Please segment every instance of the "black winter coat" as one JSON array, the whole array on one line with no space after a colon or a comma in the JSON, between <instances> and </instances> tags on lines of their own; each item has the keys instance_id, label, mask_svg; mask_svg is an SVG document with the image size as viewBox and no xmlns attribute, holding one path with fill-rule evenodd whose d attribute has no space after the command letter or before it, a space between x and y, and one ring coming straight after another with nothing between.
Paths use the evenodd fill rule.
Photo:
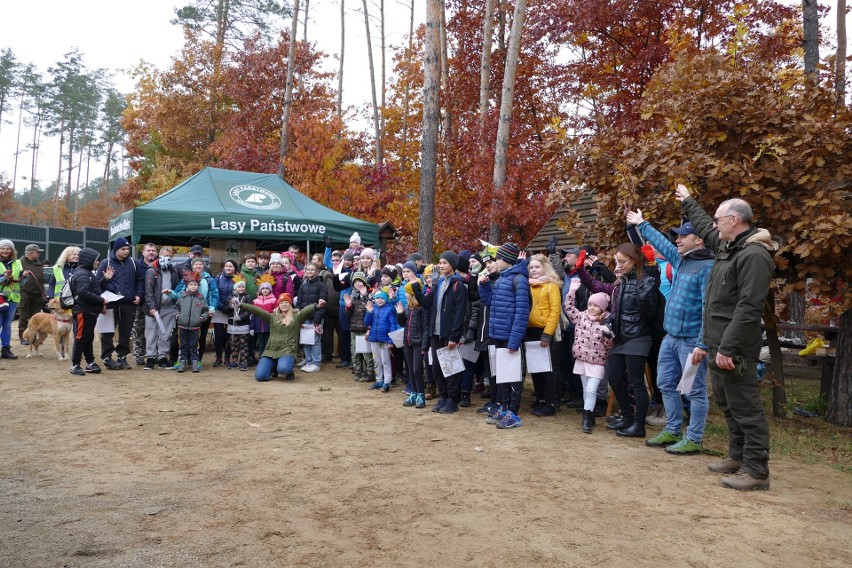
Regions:
<instances>
[{"instance_id":1,"label":"black winter coat","mask_svg":"<svg viewBox=\"0 0 852 568\"><path fill-rule=\"evenodd\" d=\"M105 303L99 295L107 289L107 279L97 279L93 271L94 264L100 255L95 249L84 248L80 251L78 264L71 277L71 289L75 297L72 314L87 313L95 315L100 314Z\"/></svg>"},{"instance_id":2,"label":"black winter coat","mask_svg":"<svg viewBox=\"0 0 852 568\"><path fill-rule=\"evenodd\" d=\"M317 304L320 299L327 301L328 295L325 283L318 275L311 279L303 278L298 294L296 308L302 309L312 304ZM315 324L322 324L325 316L325 307L321 308L317 307L314 312L312 322Z\"/></svg>"},{"instance_id":3,"label":"black winter coat","mask_svg":"<svg viewBox=\"0 0 852 568\"><path fill-rule=\"evenodd\" d=\"M637 279L635 269L612 284L603 283L593 279L585 269L579 269L579 275L581 280L593 293L604 292L612 296L612 326L616 344L624 343L631 339L652 335L652 326L657 318L659 287L659 279L654 277L654 271L646 268L641 278Z\"/></svg>"},{"instance_id":4,"label":"black winter coat","mask_svg":"<svg viewBox=\"0 0 852 568\"><path fill-rule=\"evenodd\" d=\"M424 351L429 348L429 341L428 312L423 308L419 306L417 308L405 310L402 314L397 312L397 320L400 326L405 329L404 336L404 345L407 347L414 347Z\"/></svg>"}]
</instances>

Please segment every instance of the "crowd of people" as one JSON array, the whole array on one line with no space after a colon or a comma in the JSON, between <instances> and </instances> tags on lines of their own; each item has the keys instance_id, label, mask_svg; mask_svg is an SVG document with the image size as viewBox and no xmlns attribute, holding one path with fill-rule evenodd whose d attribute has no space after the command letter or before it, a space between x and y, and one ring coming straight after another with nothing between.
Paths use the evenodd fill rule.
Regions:
<instances>
[{"instance_id":1,"label":"crowd of people","mask_svg":"<svg viewBox=\"0 0 852 568\"><path fill-rule=\"evenodd\" d=\"M560 249L554 236L543 253L530 255L511 242L479 251L443 251L433 265L416 252L399 264L381 264L377 250L362 245L359 234L352 234L348 248L335 250L327 238L325 250L301 263L298 246L279 253L260 252L225 261L215 278L205 262L201 245L192 246L186 263L175 265L173 247L146 244L136 259L126 238L116 238L106 259L100 262L96 250L67 247L53 267L45 293L23 295L42 268L33 266L41 250L33 244L26 247L27 264L19 261L12 241L0 240L0 262L4 263L0 310L2 358L15 358L10 346L11 322L17 307L21 312L21 326L69 281L74 297L74 342L71 375L102 372L93 352L94 334L100 329L100 361L107 370L129 369L131 353L142 370L202 371L210 324L213 328L214 366L253 372L259 382L317 372L337 358L336 368L349 368L354 379L383 394L400 385L404 406L449 415L472 406L472 395L479 394L484 403L475 411L499 429L520 428L526 370L534 355L550 362L532 372L532 416L552 417L562 405L582 413L580 430L591 435L606 410L609 387L618 401L619 412L607 418L607 427L623 438L645 438L648 408L657 406L664 415L664 429L644 443L675 455L701 454L708 407L707 376L711 375L714 398L724 414L729 428L728 458L708 465L712 471L726 474L721 483L735 489L769 489L769 432L758 388L756 366L761 345L760 320L776 247L766 230L754 228L751 208L741 198L725 201L710 218L682 185L675 190L685 221L668 236L645 220L640 210L625 212L629 240L616 247L612 271L590 245ZM455 367L447 363L455 349L464 356ZM520 373L508 370L520 359Z\"/></svg>"}]
</instances>

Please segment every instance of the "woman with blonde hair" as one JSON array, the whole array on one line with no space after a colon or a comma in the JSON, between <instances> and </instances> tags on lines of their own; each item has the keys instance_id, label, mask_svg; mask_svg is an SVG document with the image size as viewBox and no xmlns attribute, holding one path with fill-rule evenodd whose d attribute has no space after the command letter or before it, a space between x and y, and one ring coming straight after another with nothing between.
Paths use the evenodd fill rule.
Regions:
<instances>
[{"instance_id":1,"label":"woman with blonde hair","mask_svg":"<svg viewBox=\"0 0 852 568\"><path fill-rule=\"evenodd\" d=\"M556 335L559 328L561 313L561 281L547 257L537 253L528 262L530 292L532 299L528 325L525 342L538 341L542 347L549 347L551 364L557 360L559 339ZM558 372L553 367L550 372L531 373L535 398L532 413L536 416L554 416L558 406Z\"/></svg>"},{"instance_id":2,"label":"woman with blonde hair","mask_svg":"<svg viewBox=\"0 0 852 568\"><path fill-rule=\"evenodd\" d=\"M77 265L81 248L76 246L68 246L61 253L52 269L52 273L47 282L48 286L47 295L48 299L55 297L59 294L65 282L70 279Z\"/></svg>"}]
</instances>

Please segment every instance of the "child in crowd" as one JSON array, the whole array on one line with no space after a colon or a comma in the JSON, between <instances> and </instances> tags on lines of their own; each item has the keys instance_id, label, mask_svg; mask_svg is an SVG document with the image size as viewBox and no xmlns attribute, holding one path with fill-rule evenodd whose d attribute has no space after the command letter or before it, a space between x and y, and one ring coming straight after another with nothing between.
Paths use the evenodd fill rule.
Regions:
<instances>
[{"instance_id":1,"label":"child in crowd","mask_svg":"<svg viewBox=\"0 0 852 568\"><path fill-rule=\"evenodd\" d=\"M71 277L70 285L75 301L72 308L74 340L70 373L77 376L83 376L87 373L96 374L101 372L101 368L95 363L93 349L95 326L98 316L104 308L105 302L101 295L106 289L107 284L114 274L114 268L108 267L103 273L103 279L97 280L93 272L97 267L99 254L95 249L84 248L80 251L78 263ZM84 357L87 363L85 368L80 367Z\"/></svg>"},{"instance_id":2,"label":"child in crowd","mask_svg":"<svg viewBox=\"0 0 852 568\"><path fill-rule=\"evenodd\" d=\"M269 275L274 278L273 289L273 294L276 298L285 293L292 297L295 296L296 291L294 282L289 272L284 270L284 264L282 257L279 253L274 253L270 256L269 267Z\"/></svg>"},{"instance_id":3,"label":"child in crowd","mask_svg":"<svg viewBox=\"0 0 852 568\"><path fill-rule=\"evenodd\" d=\"M409 282L404 287L408 302L408 309L404 308L400 302L395 305L398 323L405 328L403 350L408 371L410 395L403 401L403 406L421 408L425 408L425 382L423 372L424 364L424 357L429 347L428 315L416 300L411 282L417 279L416 270L407 274Z\"/></svg>"},{"instance_id":4,"label":"child in crowd","mask_svg":"<svg viewBox=\"0 0 852 568\"><path fill-rule=\"evenodd\" d=\"M375 376L374 361L372 353L358 353L356 349L358 336L364 337L368 330L364 320L367 313L367 303L369 299L369 292L366 275L359 271L353 274L352 279L353 293L344 296L346 312L350 319L352 363L355 380L361 382L372 382Z\"/></svg>"},{"instance_id":5,"label":"child in crowd","mask_svg":"<svg viewBox=\"0 0 852 568\"><path fill-rule=\"evenodd\" d=\"M246 284L244 280L239 280L234 283L234 290L228 302L223 311L228 317L227 332L231 338L231 348L232 358L228 368L237 368L241 371L247 371L250 356L248 339L250 330L250 313L240 309L240 304L252 302L246 291Z\"/></svg>"},{"instance_id":6,"label":"child in crowd","mask_svg":"<svg viewBox=\"0 0 852 568\"><path fill-rule=\"evenodd\" d=\"M367 311L364 322L369 328L368 338L375 363L376 381L371 389L380 389L385 393L390 391L393 376L389 348L394 343L388 334L398 329L394 309L390 304L390 300L386 292L382 290L375 293L372 302L368 301L366 305Z\"/></svg>"},{"instance_id":7,"label":"child in crowd","mask_svg":"<svg viewBox=\"0 0 852 568\"><path fill-rule=\"evenodd\" d=\"M277 299L272 293L272 284L267 281L262 281L259 287L259 295L253 302L254 305L259 307L272 314L278 303ZM266 322L259 318L252 316L253 328L255 335L255 340L257 345L258 353L262 354L266 347L269 337L269 326Z\"/></svg>"},{"instance_id":8,"label":"child in crowd","mask_svg":"<svg viewBox=\"0 0 852 568\"><path fill-rule=\"evenodd\" d=\"M198 346L200 329L209 316L209 309L206 298L199 291L199 275L194 272L188 274L184 280L184 290L176 302L178 312L177 321L180 349L179 362L177 368L177 372L184 372L189 365L194 373L200 372L201 366Z\"/></svg>"},{"instance_id":9,"label":"child in crowd","mask_svg":"<svg viewBox=\"0 0 852 568\"><path fill-rule=\"evenodd\" d=\"M582 283L577 279L572 279L565 301L565 309L568 316L575 325L573 353L575 360L573 372L581 377L584 395L582 431L590 434L595 424L594 411L598 386L605 376L605 367L608 351L614 344L612 332L605 326L604 321L608 314L609 296L602 292L592 294L589 298L586 312L580 312L575 305L575 296Z\"/></svg>"}]
</instances>

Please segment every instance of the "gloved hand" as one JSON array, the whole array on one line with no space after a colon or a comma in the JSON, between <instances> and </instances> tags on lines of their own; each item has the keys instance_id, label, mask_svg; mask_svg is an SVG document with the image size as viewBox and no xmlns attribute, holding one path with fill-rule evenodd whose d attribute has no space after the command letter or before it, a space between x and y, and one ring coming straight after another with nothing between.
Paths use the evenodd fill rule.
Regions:
<instances>
[{"instance_id":1,"label":"gloved hand","mask_svg":"<svg viewBox=\"0 0 852 568\"><path fill-rule=\"evenodd\" d=\"M332 246L332 241L330 237L327 234L323 236L323 241L326 248L331 248Z\"/></svg>"},{"instance_id":2,"label":"gloved hand","mask_svg":"<svg viewBox=\"0 0 852 568\"><path fill-rule=\"evenodd\" d=\"M585 249L581 249L578 255L577 261L576 262L574 267L578 269L584 266L585 260L586 260L587 252Z\"/></svg>"},{"instance_id":3,"label":"gloved hand","mask_svg":"<svg viewBox=\"0 0 852 568\"><path fill-rule=\"evenodd\" d=\"M551 236L546 245L546 249L549 255L555 255L558 241L558 237L554 235L555 236Z\"/></svg>"},{"instance_id":4,"label":"gloved hand","mask_svg":"<svg viewBox=\"0 0 852 568\"><path fill-rule=\"evenodd\" d=\"M651 266L656 265L656 256L653 248L650 244L646 244L641 247L641 251L646 260L646 263Z\"/></svg>"}]
</instances>

